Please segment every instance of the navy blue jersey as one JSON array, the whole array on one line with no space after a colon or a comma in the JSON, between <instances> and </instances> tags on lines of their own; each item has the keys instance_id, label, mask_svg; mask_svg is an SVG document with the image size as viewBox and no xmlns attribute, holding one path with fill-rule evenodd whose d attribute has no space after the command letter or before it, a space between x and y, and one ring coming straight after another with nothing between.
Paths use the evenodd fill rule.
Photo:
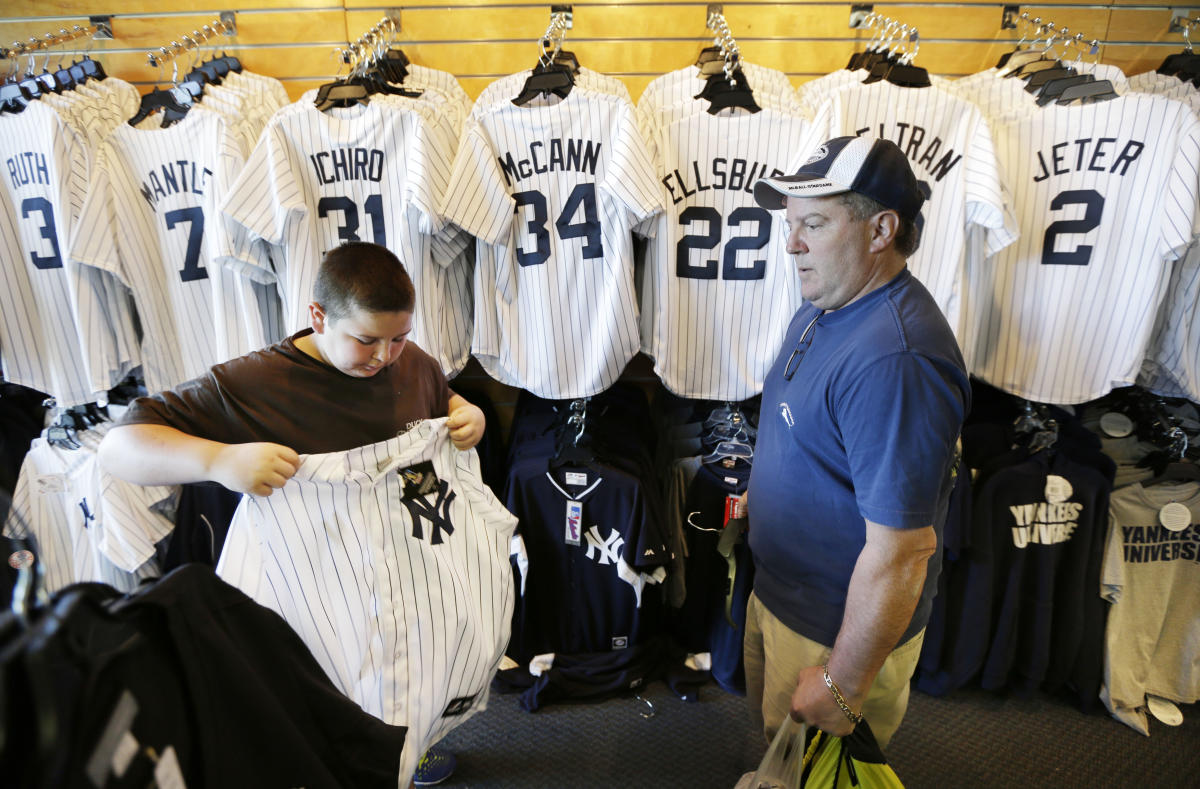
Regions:
<instances>
[{"instance_id":1,"label":"navy blue jersey","mask_svg":"<svg viewBox=\"0 0 1200 789\"><path fill-rule=\"evenodd\" d=\"M509 655L523 664L533 655L551 652L571 654L625 648L651 634L660 622L661 604L655 585L665 577L662 567L671 557L649 496L638 478L610 467L565 466L550 472L544 461L514 465L508 481L506 506L519 518L518 532L523 542L528 567L517 575L521 594L516 605Z\"/></svg>"}]
</instances>

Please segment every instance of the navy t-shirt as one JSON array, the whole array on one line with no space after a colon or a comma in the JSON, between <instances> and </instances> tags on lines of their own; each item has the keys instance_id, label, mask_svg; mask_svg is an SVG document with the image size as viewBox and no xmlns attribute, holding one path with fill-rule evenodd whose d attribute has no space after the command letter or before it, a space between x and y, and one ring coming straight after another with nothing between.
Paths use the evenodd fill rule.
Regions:
<instances>
[{"instance_id":1,"label":"navy t-shirt","mask_svg":"<svg viewBox=\"0 0 1200 789\"><path fill-rule=\"evenodd\" d=\"M779 355L765 381L750 490L749 539L756 566L755 592L769 610L792 630L832 647L842 620L849 581L866 536L865 518L891 528L918 528L933 525L940 535L952 482L955 446L970 399L969 382L959 348L947 323L926 288L905 269L891 281L844 308L824 313L807 303L795 314ZM927 622L940 564L940 546L929 564L923 595L901 643L917 633ZM783 378L790 357L791 379Z\"/></svg>"}]
</instances>

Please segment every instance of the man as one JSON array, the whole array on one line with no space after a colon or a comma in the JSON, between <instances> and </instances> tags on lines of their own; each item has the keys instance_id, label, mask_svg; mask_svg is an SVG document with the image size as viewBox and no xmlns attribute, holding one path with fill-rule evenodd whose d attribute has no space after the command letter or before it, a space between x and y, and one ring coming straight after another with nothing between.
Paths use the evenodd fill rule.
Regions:
<instances>
[{"instance_id":1,"label":"man","mask_svg":"<svg viewBox=\"0 0 1200 789\"><path fill-rule=\"evenodd\" d=\"M919 241L919 211L930 190L915 177L903 152L888 140L844 136L826 142L795 175L758 180L754 197L766 209L786 209L787 249L795 258L806 304L794 315L781 352L765 381L755 462L749 488L749 539L756 565L755 591L748 606L745 649L748 696L769 740L787 714L834 735L847 735L864 716L881 747L891 739L903 716L940 568L939 539L954 478L955 446L970 399L969 380L952 332L928 291L905 268Z\"/></svg>"}]
</instances>

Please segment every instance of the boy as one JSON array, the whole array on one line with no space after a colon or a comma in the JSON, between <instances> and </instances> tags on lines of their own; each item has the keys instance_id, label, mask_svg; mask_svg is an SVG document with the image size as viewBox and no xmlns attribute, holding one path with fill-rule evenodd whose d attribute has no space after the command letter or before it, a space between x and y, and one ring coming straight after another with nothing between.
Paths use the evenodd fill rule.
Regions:
<instances>
[{"instance_id":1,"label":"boy","mask_svg":"<svg viewBox=\"0 0 1200 789\"><path fill-rule=\"evenodd\" d=\"M477 445L486 426L482 411L451 391L436 361L408 339L415 300L414 288L400 261L388 250L372 243L349 242L327 253L319 270L309 311L312 326L274 345L213 367L207 374L168 391L135 400L120 423L109 431L99 448L99 461L110 474L138 484L177 484L212 480L234 491L266 497L286 484L300 466L300 455L343 451L383 441L404 432L419 421L446 415L451 442L462 451ZM445 773L453 757L431 753L433 763Z\"/></svg>"}]
</instances>

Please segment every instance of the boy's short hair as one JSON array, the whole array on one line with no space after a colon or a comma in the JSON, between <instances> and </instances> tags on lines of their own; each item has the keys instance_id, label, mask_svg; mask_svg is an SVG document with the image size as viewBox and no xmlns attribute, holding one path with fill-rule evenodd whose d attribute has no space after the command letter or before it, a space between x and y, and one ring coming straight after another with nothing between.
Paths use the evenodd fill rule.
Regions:
<instances>
[{"instance_id":1,"label":"boy's short hair","mask_svg":"<svg viewBox=\"0 0 1200 789\"><path fill-rule=\"evenodd\" d=\"M385 247L369 242L352 241L343 244L327 252L317 274L313 297L330 319L343 319L357 309L373 312L413 312L415 303L415 289L401 261Z\"/></svg>"}]
</instances>

